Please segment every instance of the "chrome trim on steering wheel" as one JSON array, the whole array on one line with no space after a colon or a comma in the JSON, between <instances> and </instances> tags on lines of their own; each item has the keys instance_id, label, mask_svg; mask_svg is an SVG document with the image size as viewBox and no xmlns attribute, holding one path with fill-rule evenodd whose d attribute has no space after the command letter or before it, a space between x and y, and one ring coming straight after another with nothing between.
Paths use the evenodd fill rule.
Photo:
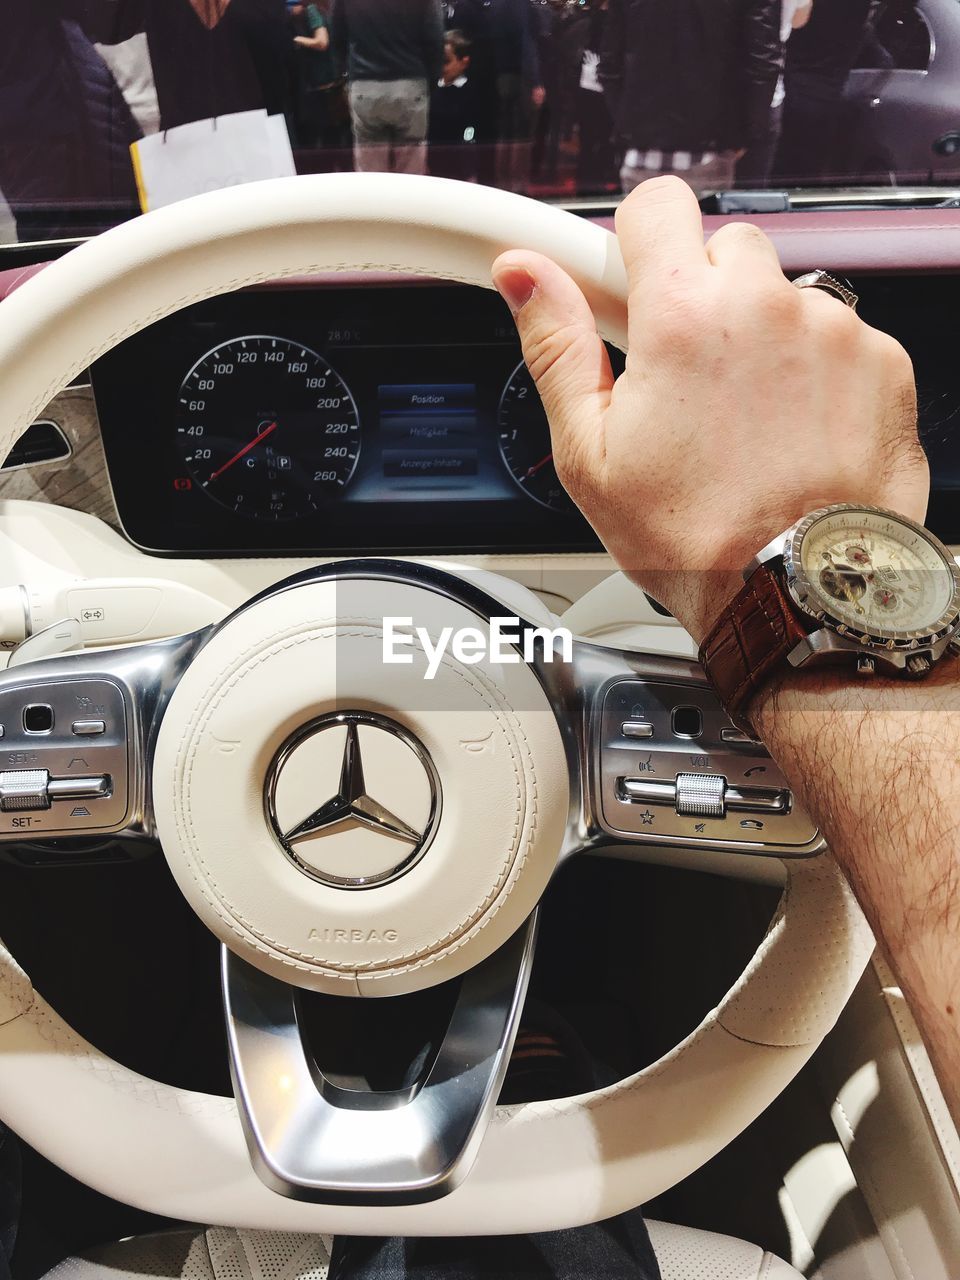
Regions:
<instances>
[{"instance_id":1,"label":"chrome trim on steering wheel","mask_svg":"<svg viewBox=\"0 0 960 1280\"><path fill-rule=\"evenodd\" d=\"M232 1077L251 1160L260 1178L280 1195L326 1203L409 1204L436 1199L453 1190L470 1169L506 1073L532 968L537 914L499 950L465 975L450 1021L432 1064L411 1087L387 1092L347 1089L325 1077L310 1055L299 1026L297 990L251 967L224 947L222 951L222 977Z\"/></svg>"}]
</instances>

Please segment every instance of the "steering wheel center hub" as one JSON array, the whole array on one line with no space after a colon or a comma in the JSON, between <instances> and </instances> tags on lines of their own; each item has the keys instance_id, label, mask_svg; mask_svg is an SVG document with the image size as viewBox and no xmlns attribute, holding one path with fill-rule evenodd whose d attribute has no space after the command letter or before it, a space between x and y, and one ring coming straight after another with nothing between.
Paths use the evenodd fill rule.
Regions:
<instances>
[{"instance_id":1,"label":"steering wheel center hub","mask_svg":"<svg viewBox=\"0 0 960 1280\"><path fill-rule=\"evenodd\" d=\"M324 576L280 587L228 619L205 644L179 682L160 728L154 770L154 803L161 842L180 887L203 920L227 945L261 969L299 986L348 994L391 995L432 985L471 968L519 929L543 892L562 845L568 809L568 773L556 718L534 672L524 664L464 663L448 653L427 680L428 658L417 637L438 637L444 627L483 627L489 621L462 601L431 588L392 579ZM402 662L385 662L384 632L386 619L401 619L411 638Z\"/></svg>"}]
</instances>

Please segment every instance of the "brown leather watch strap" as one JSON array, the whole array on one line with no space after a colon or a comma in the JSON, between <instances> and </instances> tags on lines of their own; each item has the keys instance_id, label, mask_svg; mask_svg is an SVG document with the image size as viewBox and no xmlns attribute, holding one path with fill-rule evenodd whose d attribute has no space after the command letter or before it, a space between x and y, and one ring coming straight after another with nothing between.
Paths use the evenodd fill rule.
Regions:
<instances>
[{"instance_id":1,"label":"brown leather watch strap","mask_svg":"<svg viewBox=\"0 0 960 1280\"><path fill-rule=\"evenodd\" d=\"M751 576L742 589L722 614L701 645L700 659L721 701L734 723L756 736L744 710L754 694L785 660L787 655L808 633L797 616L795 608L777 574L767 566L761 566Z\"/></svg>"}]
</instances>

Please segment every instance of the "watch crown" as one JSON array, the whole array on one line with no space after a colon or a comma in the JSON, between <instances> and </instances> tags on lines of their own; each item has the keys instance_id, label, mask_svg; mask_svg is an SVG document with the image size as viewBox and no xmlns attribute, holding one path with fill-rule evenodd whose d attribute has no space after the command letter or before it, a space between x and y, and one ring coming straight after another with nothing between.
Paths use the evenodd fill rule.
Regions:
<instances>
[{"instance_id":1,"label":"watch crown","mask_svg":"<svg viewBox=\"0 0 960 1280\"><path fill-rule=\"evenodd\" d=\"M858 656L857 662L857 674L863 676L871 676L875 674L876 670L876 663L874 658L865 654Z\"/></svg>"},{"instance_id":2,"label":"watch crown","mask_svg":"<svg viewBox=\"0 0 960 1280\"><path fill-rule=\"evenodd\" d=\"M911 675L918 676L925 675L931 668L931 661L927 655L919 654L911 656L907 659L906 668Z\"/></svg>"}]
</instances>

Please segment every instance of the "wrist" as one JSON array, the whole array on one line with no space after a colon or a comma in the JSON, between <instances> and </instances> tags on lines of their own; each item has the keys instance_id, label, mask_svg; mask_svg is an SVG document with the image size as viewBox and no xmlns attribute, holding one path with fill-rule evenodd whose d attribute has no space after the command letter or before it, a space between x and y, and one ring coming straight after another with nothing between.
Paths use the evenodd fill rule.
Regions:
<instances>
[{"instance_id":1,"label":"wrist","mask_svg":"<svg viewBox=\"0 0 960 1280\"><path fill-rule=\"evenodd\" d=\"M744 571L761 550L781 533L785 533L818 504L812 500L807 506L782 507L773 515L755 519L748 525L744 522L735 530L719 529L708 538L698 539L683 549L685 562L703 568L626 570L630 576L680 622L699 646L723 613L744 586Z\"/></svg>"},{"instance_id":2,"label":"wrist","mask_svg":"<svg viewBox=\"0 0 960 1280\"><path fill-rule=\"evenodd\" d=\"M744 581L741 571L732 570L688 570L647 572L630 575L637 584L672 614L699 646L713 625L744 585Z\"/></svg>"}]
</instances>

